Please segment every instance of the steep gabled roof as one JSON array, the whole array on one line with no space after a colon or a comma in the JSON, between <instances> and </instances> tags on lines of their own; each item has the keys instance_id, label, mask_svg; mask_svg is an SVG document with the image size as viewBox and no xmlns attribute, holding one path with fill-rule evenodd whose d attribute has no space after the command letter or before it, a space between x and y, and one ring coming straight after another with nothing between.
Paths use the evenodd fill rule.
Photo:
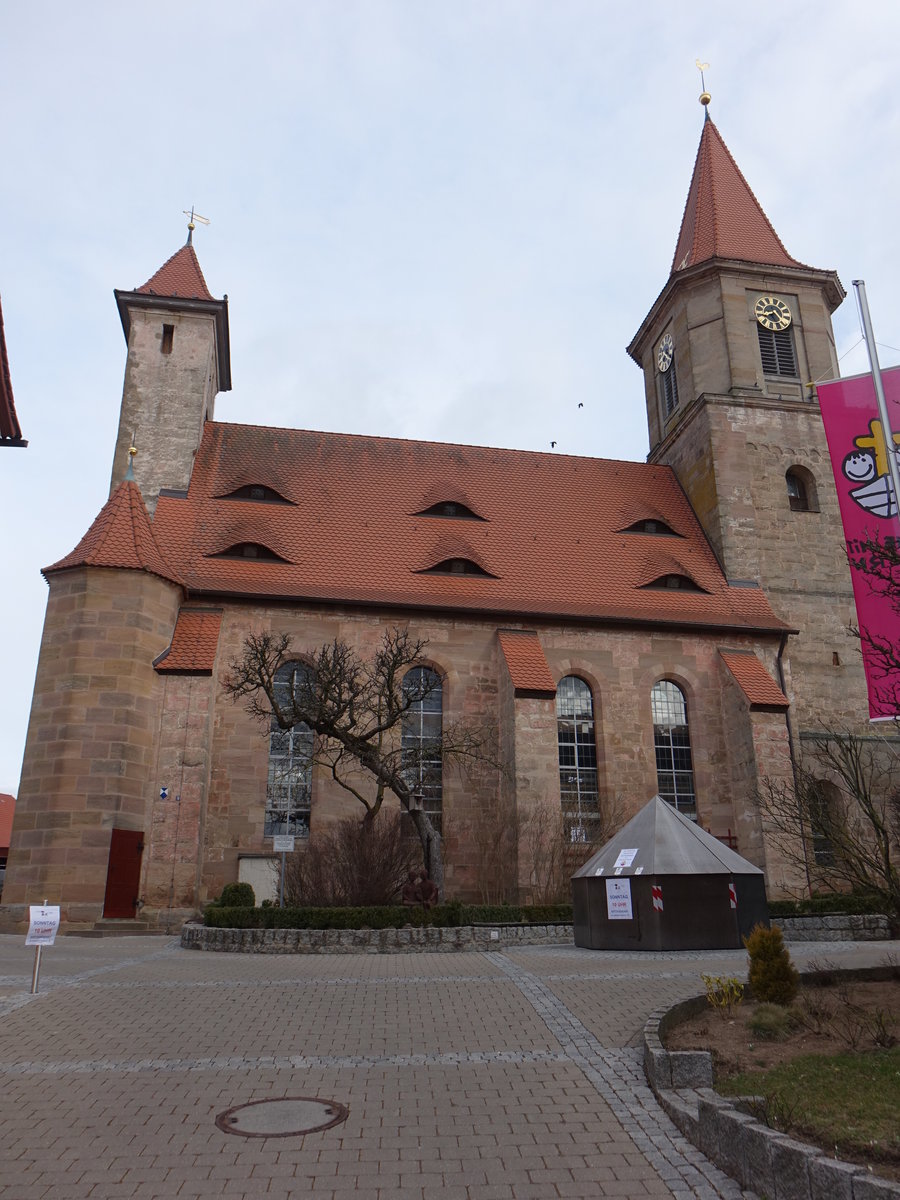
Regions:
<instances>
[{"instance_id":1,"label":"steep gabled roof","mask_svg":"<svg viewBox=\"0 0 900 1200\"><path fill-rule=\"evenodd\" d=\"M140 490L134 480L126 478L116 489L75 549L59 561L42 570L44 575L80 566L90 566L147 571L173 583L180 584L181 580L166 561L158 546Z\"/></svg>"},{"instance_id":2,"label":"steep gabled roof","mask_svg":"<svg viewBox=\"0 0 900 1200\"><path fill-rule=\"evenodd\" d=\"M672 273L714 258L722 258L771 265L798 267L804 266L789 255L730 153L713 121L707 118L704 123L672 267Z\"/></svg>"},{"instance_id":3,"label":"steep gabled roof","mask_svg":"<svg viewBox=\"0 0 900 1200\"><path fill-rule=\"evenodd\" d=\"M2 307L0 307L0 445L24 447L28 444L23 438L15 408L6 346L2 312Z\"/></svg>"},{"instance_id":4,"label":"steep gabled roof","mask_svg":"<svg viewBox=\"0 0 900 1200\"><path fill-rule=\"evenodd\" d=\"M556 686L536 631L532 630L499 629L498 637L515 694L538 695L552 697L556 692Z\"/></svg>"},{"instance_id":5,"label":"steep gabled roof","mask_svg":"<svg viewBox=\"0 0 900 1200\"><path fill-rule=\"evenodd\" d=\"M164 556L195 597L271 597L311 603L373 605L497 615L762 630L783 630L761 589L730 588L672 469L663 466L491 448L219 423L206 422L186 498L161 494L152 527ZM659 556L660 574L668 572L674 539L639 537L621 530L635 512L635 496L681 535L677 559L702 592L643 588L654 552ZM481 521L423 514L439 487L451 478ZM273 488L290 503L264 505L228 496L248 481ZM266 546L287 560L209 557L226 547L247 541ZM472 558L486 574L427 571L447 546L446 559Z\"/></svg>"},{"instance_id":6,"label":"steep gabled roof","mask_svg":"<svg viewBox=\"0 0 900 1200\"><path fill-rule=\"evenodd\" d=\"M769 708L783 710L789 708L789 701L782 690L753 652L746 650L719 650L720 655L752 708Z\"/></svg>"},{"instance_id":7,"label":"steep gabled roof","mask_svg":"<svg viewBox=\"0 0 900 1200\"><path fill-rule=\"evenodd\" d=\"M161 268L142 286L136 289L137 293L157 296L210 301L215 299L208 289L192 244L185 244L163 264Z\"/></svg>"},{"instance_id":8,"label":"steep gabled roof","mask_svg":"<svg viewBox=\"0 0 900 1200\"><path fill-rule=\"evenodd\" d=\"M210 675L214 667L222 616L222 609L182 608L178 615L170 646L153 663L158 673Z\"/></svg>"}]
</instances>

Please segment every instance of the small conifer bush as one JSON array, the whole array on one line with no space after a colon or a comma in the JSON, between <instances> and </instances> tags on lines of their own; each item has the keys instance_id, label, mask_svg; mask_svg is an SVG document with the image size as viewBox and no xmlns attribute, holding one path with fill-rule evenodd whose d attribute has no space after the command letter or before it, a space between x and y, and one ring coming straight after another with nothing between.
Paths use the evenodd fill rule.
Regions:
<instances>
[{"instance_id":1,"label":"small conifer bush","mask_svg":"<svg viewBox=\"0 0 900 1200\"><path fill-rule=\"evenodd\" d=\"M744 941L749 957L748 979L755 1001L763 1003L770 1003L789 1006L796 997L799 978L784 944L781 930L776 926L768 928L758 923Z\"/></svg>"},{"instance_id":2,"label":"small conifer bush","mask_svg":"<svg viewBox=\"0 0 900 1200\"><path fill-rule=\"evenodd\" d=\"M255 895L251 884L244 882L235 882L224 885L219 904L223 907L255 907Z\"/></svg>"}]
</instances>

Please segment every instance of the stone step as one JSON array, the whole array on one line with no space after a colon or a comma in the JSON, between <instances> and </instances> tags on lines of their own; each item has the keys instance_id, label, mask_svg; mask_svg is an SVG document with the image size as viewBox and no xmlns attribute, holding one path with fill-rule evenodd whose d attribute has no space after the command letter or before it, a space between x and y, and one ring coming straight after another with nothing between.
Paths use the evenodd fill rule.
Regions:
<instances>
[{"instance_id":1,"label":"stone step","mask_svg":"<svg viewBox=\"0 0 900 1200\"><path fill-rule=\"evenodd\" d=\"M95 938L114 936L133 936L137 935L166 936L166 931L157 927L152 927L145 921L125 919L102 919L94 923L93 928L66 930L66 936L73 936Z\"/></svg>"}]
</instances>

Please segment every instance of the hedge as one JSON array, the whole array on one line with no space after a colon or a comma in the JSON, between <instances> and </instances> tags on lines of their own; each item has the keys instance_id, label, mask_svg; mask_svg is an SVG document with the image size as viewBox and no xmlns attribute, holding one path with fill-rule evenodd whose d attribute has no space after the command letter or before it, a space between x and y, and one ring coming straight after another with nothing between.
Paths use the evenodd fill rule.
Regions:
<instances>
[{"instance_id":1,"label":"hedge","mask_svg":"<svg viewBox=\"0 0 900 1200\"><path fill-rule=\"evenodd\" d=\"M205 925L218 928L374 929L430 926L447 927L478 924L572 924L572 905L513 906L463 905L457 901L428 908L398 906L345 908L285 908L269 907L259 908L210 906L205 909Z\"/></svg>"},{"instance_id":2,"label":"hedge","mask_svg":"<svg viewBox=\"0 0 900 1200\"><path fill-rule=\"evenodd\" d=\"M797 901L785 900L769 900L768 905L770 917L786 917L808 915L838 915L885 914L886 906L884 897L869 894L839 893L838 894L818 895Z\"/></svg>"}]
</instances>

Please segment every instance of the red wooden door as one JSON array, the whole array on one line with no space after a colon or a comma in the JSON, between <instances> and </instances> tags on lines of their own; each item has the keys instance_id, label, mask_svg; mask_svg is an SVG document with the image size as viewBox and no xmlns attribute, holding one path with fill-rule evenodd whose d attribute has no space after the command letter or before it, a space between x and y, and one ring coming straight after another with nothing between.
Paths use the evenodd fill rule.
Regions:
<instances>
[{"instance_id":1,"label":"red wooden door","mask_svg":"<svg viewBox=\"0 0 900 1200\"><path fill-rule=\"evenodd\" d=\"M111 837L108 872L103 913L103 918L134 918L136 910L136 902L139 895L141 859L143 848L143 832L113 828Z\"/></svg>"}]
</instances>

